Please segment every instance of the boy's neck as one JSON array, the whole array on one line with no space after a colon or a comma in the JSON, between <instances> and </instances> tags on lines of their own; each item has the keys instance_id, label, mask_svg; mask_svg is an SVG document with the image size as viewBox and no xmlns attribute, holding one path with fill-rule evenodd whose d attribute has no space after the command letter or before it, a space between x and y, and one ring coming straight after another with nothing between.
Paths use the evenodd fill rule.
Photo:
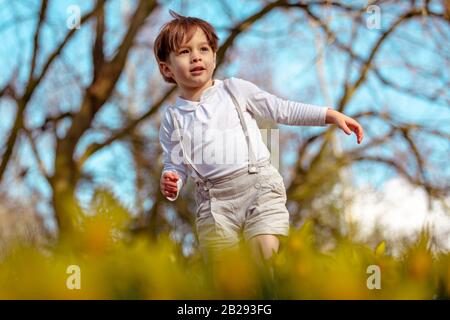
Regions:
<instances>
[{"instance_id":1,"label":"boy's neck","mask_svg":"<svg viewBox=\"0 0 450 320\"><path fill-rule=\"evenodd\" d=\"M192 88L194 89L188 88L182 88L181 90L180 97L186 100L195 101L200 101L200 98L203 92L214 84L214 80L210 79L205 85L199 88Z\"/></svg>"}]
</instances>

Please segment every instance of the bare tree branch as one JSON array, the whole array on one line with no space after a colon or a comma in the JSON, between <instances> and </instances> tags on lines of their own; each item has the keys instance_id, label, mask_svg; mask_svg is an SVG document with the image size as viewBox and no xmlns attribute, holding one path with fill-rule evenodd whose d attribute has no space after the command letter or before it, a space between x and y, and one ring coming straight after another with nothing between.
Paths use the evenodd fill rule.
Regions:
<instances>
[{"instance_id":1,"label":"bare tree branch","mask_svg":"<svg viewBox=\"0 0 450 320\"><path fill-rule=\"evenodd\" d=\"M44 66L39 76L30 78L29 82L26 84L26 88L24 94L16 99L17 103L17 109L16 118L13 126L6 141L5 151L2 156L0 166L0 182L2 181L5 171L13 151L19 131L22 127L23 115L30 99L36 88L43 78L54 60L59 54L74 34L76 29L72 29L66 36L62 42L50 56L44 64ZM82 18L80 22L82 24L94 16L99 7L97 5L93 10L84 16Z\"/></svg>"},{"instance_id":2,"label":"bare tree branch","mask_svg":"<svg viewBox=\"0 0 450 320\"><path fill-rule=\"evenodd\" d=\"M382 44L395 29L404 22L414 17L422 14L422 10L411 9L410 11L402 15L395 20L387 30L383 32L371 49L368 57L360 68L358 78L350 85L345 84L344 88L344 92L338 104L338 110L342 112L345 107L360 86L365 80L368 72L371 68L373 59L378 51ZM330 127L324 134L324 138L321 147L310 164L313 165L321 159L326 149L326 145L329 137L334 129L334 127ZM310 16L314 16L307 7L302 7Z\"/></svg>"},{"instance_id":3,"label":"bare tree branch","mask_svg":"<svg viewBox=\"0 0 450 320\"><path fill-rule=\"evenodd\" d=\"M94 80L97 78L99 71L103 66L105 59L104 54L104 50L103 46L105 27L104 4L104 0L98 0L97 3L100 8L96 15L96 36L92 54L93 58Z\"/></svg>"},{"instance_id":4,"label":"bare tree branch","mask_svg":"<svg viewBox=\"0 0 450 320\"><path fill-rule=\"evenodd\" d=\"M410 147L415 158L417 166L418 166L418 170L416 179L419 180L419 179L425 182L425 169L424 160L420 154L420 153L415 143L410 135L408 128L403 127L400 130L405 140L406 140Z\"/></svg>"},{"instance_id":5,"label":"bare tree branch","mask_svg":"<svg viewBox=\"0 0 450 320\"><path fill-rule=\"evenodd\" d=\"M33 46L33 50L31 62L31 66L28 79L28 83L30 83L34 73L36 66L37 55L39 54L39 42L41 31L42 26L46 16L47 10L48 0L42 0L41 4L41 8L39 13L39 17L36 28L35 33Z\"/></svg>"},{"instance_id":6,"label":"bare tree branch","mask_svg":"<svg viewBox=\"0 0 450 320\"><path fill-rule=\"evenodd\" d=\"M97 76L86 90L79 110L74 116L70 127L65 137L57 139L55 157L55 165L54 174L51 178L53 190L53 203L56 218L62 237L70 236L74 227L71 214L67 212L67 207L68 203L78 208L74 195L75 186L80 177L80 172L73 158L75 148L80 138L90 127L95 115L110 97L123 70L129 53L133 45L136 36L144 24L146 19L150 14L158 5L157 1L140 0L138 4L122 41L116 53L111 60L105 62L99 70ZM81 213L77 209L75 216Z\"/></svg>"},{"instance_id":7,"label":"bare tree branch","mask_svg":"<svg viewBox=\"0 0 450 320\"><path fill-rule=\"evenodd\" d=\"M161 105L175 92L177 86L173 86L158 100L152 105L148 111L138 118L130 122L126 127L111 135L108 139L101 143L94 143L88 146L88 147L78 161L78 168L81 169L87 159L96 152L101 149L109 145L115 141L124 137L130 133L142 122L156 112Z\"/></svg>"},{"instance_id":8,"label":"bare tree branch","mask_svg":"<svg viewBox=\"0 0 450 320\"><path fill-rule=\"evenodd\" d=\"M344 92L338 104L338 110L342 112L344 108L347 104L356 91L366 78L368 72L371 68L373 59L381 46L387 38L398 26L412 17L420 15L422 11L417 11L413 10L401 16L385 31L381 35L378 39L375 44L370 51L369 57L367 59L361 67L358 73L359 74L358 79L354 81L354 83L349 85L344 88Z\"/></svg>"},{"instance_id":9,"label":"bare tree branch","mask_svg":"<svg viewBox=\"0 0 450 320\"><path fill-rule=\"evenodd\" d=\"M433 102L438 103L440 99L444 94L444 93L448 91L450 84L441 88L437 90L432 94L430 95L422 91L416 90L412 88L404 87L397 84L385 77L377 67L373 65L371 70L376 77L382 84L391 88L399 92L406 94L425 100L429 102ZM441 102L445 104L447 106L450 102L447 98L447 100Z\"/></svg>"},{"instance_id":10,"label":"bare tree branch","mask_svg":"<svg viewBox=\"0 0 450 320\"><path fill-rule=\"evenodd\" d=\"M46 74L53 62L60 54L75 33L77 29L73 27L67 34L63 40L59 45L48 58L44 64L41 72L39 76L38 76L32 81L28 84L25 96L30 96L34 91L35 87L39 84ZM98 2L96 6L88 13L81 17L80 22L80 26L82 25L95 16L98 10L102 9L102 2ZM106 2L110 0L103 1Z\"/></svg>"},{"instance_id":11,"label":"bare tree branch","mask_svg":"<svg viewBox=\"0 0 450 320\"><path fill-rule=\"evenodd\" d=\"M36 161L38 165L38 168L42 176L50 183L50 180L49 175L41 158L39 155L35 140L32 135L31 131L27 128L23 126L23 130L28 139L30 143L30 145Z\"/></svg>"}]
</instances>

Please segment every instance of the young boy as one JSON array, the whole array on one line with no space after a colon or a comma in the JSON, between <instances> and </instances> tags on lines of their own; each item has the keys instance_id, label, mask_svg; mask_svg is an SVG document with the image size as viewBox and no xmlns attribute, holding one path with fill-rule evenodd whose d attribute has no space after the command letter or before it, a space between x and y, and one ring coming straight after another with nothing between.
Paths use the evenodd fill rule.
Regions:
<instances>
[{"instance_id":1,"label":"young boy","mask_svg":"<svg viewBox=\"0 0 450 320\"><path fill-rule=\"evenodd\" d=\"M224 80L213 79L213 73L216 66L216 54L218 47L218 38L214 29L208 22L197 18L181 16L171 11L174 19L163 26L154 43L154 52L162 75L166 82L177 84L180 92L174 105L169 107L161 120L160 139L164 155L164 167L160 183L161 193L171 201L176 200L182 186L186 184L189 172L196 183L196 227L200 249L218 258L223 250L237 248L241 232L257 257L268 259L279 247L279 237L289 235L289 213L286 207L286 192L282 177L276 168L269 163L270 154L263 141L254 117L256 115L284 124L297 125L323 126L336 123L345 133L355 132L359 144L363 139L363 128L353 119L329 108L310 105L281 99L262 90L250 82L235 78ZM194 161L197 155L213 147L216 155L209 161ZM221 154L241 157L239 161L223 163L216 161ZM201 132L201 141L196 140L196 130ZM221 136L225 136L227 143L223 143ZM194 143L192 149L190 141L193 137Z\"/></svg>"}]
</instances>

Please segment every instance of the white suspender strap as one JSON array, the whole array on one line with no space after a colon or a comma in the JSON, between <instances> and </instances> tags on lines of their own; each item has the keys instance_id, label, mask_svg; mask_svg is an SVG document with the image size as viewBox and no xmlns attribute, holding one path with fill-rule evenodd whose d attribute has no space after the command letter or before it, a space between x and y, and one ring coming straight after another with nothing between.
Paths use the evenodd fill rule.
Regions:
<instances>
[{"instance_id":1,"label":"white suspender strap","mask_svg":"<svg viewBox=\"0 0 450 320\"><path fill-rule=\"evenodd\" d=\"M170 106L168 109L169 111L177 133L180 145L182 152L182 154L186 164L195 172L197 176L201 181L205 181L204 177L197 170L192 162L188 157L183 144L182 137L178 120L174 112Z\"/></svg>"},{"instance_id":2,"label":"white suspender strap","mask_svg":"<svg viewBox=\"0 0 450 320\"><path fill-rule=\"evenodd\" d=\"M253 152L249 135L249 133L244 117L244 115L237 100L235 96L232 92L229 85L228 81L230 81L227 79L222 82L224 82L224 86L226 90L232 99L233 102L237 110L240 121L246 138L248 149L248 155L249 159L248 170L249 173L256 173L260 170L256 164L256 158Z\"/></svg>"}]
</instances>

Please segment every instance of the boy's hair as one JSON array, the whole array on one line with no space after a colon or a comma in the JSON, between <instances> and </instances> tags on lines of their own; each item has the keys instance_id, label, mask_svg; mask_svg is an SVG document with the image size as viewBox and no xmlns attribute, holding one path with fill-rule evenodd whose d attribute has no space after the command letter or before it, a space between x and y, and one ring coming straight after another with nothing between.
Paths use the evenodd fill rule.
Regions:
<instances>
[{"instance_id":1,"label":"boy's hair","mask_svg":"<svg viewBox=\"0 0 450 320\"><path fill-rule=\"evenodd\" d=\"M175 18L162 27L154 43L154 53L159 66L159 62L167 62L170 52L177 52L183 43L183 40L189 41L192 38L198 26L205 34L208 42L213 52L217 52L218 46L218 38L215 30L213 26L207 22L201 19L193 17L185 17L178 14L171 10L169 10L171 16ZM165 76L160 67L160 71L165 81L171 83L176 83L174 79Z\"/></svg>"}]
</instances>

